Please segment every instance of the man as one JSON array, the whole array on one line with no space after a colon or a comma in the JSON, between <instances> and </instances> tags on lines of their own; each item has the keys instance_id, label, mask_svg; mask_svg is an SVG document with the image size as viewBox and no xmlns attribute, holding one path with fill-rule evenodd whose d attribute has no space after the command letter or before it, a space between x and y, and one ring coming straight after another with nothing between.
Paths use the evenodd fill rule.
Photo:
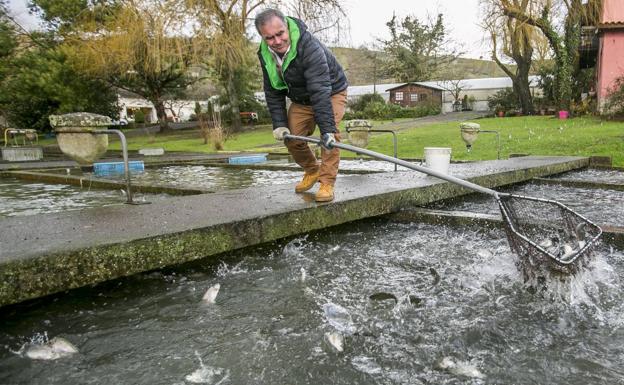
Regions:
<instances>
[{"instance_id":1,"label":"man","mask_svg":"<svg viewBox=\"0 0 624 385\"><path fill-rule=\"evenodd\" d=\"M294 187L297 193L309 190L320 180L320 186L315 196L316 202L326 202L334 199L334 186L339 164L339 150L332 145L340 139L337 127L345 112L347 96L347 79L340 65L332 53L309 32L305 24L300 20L284 16L279 10L267 9L256 16L255 25L262 39L258 54L263 72L265 97L272 118L274 138L283 142L285 133L300 136L309 136L313 134L315 125L319 126L322 143L320 166L314 154L304 141L287 140L286 145L295 162L304 169L303 180ZM293 102L286 112L286 96Z\"/></svg>"}]
</instances>

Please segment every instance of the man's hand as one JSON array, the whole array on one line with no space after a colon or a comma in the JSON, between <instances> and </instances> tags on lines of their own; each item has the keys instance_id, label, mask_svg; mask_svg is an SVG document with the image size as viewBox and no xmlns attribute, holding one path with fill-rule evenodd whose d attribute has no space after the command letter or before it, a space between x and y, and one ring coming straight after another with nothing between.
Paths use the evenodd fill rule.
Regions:
<instances>
[{"instance_id":1,"label":"man's hand","mask_svg":"<svg viewBox=\"0 0 624 385\"><path fill-rule=\"evenodd\" d=\"M334 148L334 144L336 143L336 138L334 133L323 133L321 137L321 143L323 147L330 150Z\"/></svg>"},{"instance_id":2,"label":"man's hand","mask_svg":"<svg viewBox=\"0 0 624 385\"><path fill-rule=\"evenodd\" d=\"M291 133L287 127L278 127L273 130L273 134L274 138L278 141L283 141L284 139L284 135L289 134Z\"/></svg>"}]
</instances>

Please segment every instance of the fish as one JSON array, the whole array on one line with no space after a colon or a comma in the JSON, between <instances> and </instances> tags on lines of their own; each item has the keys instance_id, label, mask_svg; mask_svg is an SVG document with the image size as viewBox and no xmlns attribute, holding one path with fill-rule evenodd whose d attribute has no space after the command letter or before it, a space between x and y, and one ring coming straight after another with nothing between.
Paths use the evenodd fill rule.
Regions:
<instances>
[{"instance_id":1,"label":"fish","mask_svg":"<svg viewBox=\"0 0 624 385\"><path fill-rule=\"evenodd\" d=\"M430 273L433 277L433 286L437 285L440 281L441 278L438 272L432 267L429 270Z\"/></svg>"},{"instance_id":2,"label":"fish","mask_svg":"<svg viewBox=\"0 0 624 385\"><path fill-rule=\"evenodd\" d=\"M79 352L79 350L69 341L61 337L55 337L46 343L38 345L31 345L27 347L24 353L25 357L35 360L54 360L70 356Z\"/></svg>"},{"instance_id":3,"label":"fish","mask_svg":"<svg viewBox=\"0 0 624 385\"><path fill-rule=\"evenodd\" d=\"M576 254L576 251L570 245L566 244L562 247L561 254L561 256L559 257L561 260L565 260L569 259Z\"/></svg>"},{"instance_id":4,"label":"fish","mask_svg":"<svg viewBox=\"0 0 624 385\"><path fill-rule=\"evenodd\" d=\"M301 282L305 282L307 275L306 271L302 266L300 269L301 277L300 275Z\"/></svg>"},{"instance_id":5,"label":"fish","mask_svg":"<svg viewBox=\"0 0 624 385\"><path fill-rule=\"evenodd\" d=\"M398 302L398 300L396 296L390 293L383 292L379 292L373 294L369 296L369 299L376 301L394 300L396 302L394 303Z\"/></svg>"},{"instance_id":6,"label":"fish","mask_svg":"<svg viewBox=\"0 0 624 385\"><path fill-rule=\"evenodd\" d=\"M411 294L408 296L410 304L416 307L421 307L423 302L423 299L414 295Z\"/></svg>"},{"instance_id":7,"label":"fish","mask_svg":"<svg viewBox=\"0 0 624 385\"><path fill-rule=\"evenodd\" d=\"M207 304L211 304L215 303L216 298L220 289L220 285L219 282L208 289L204 295L202 299L202 302Z\"/></svg>"},{"instance_id":8,"label":"fish","mask_svg":"<svg viewBox=\"0 0 624 385\"><path fill-rule=\"evenodd\" d=\"M445 357L439 361L435 365L437 369L446 371L452 374L466 377L482 379L486 376L475 366L469 363L460 361L456 362L450 357Z\"/></svg>"},{"instance_id":9,"label":"fish","mask_svg":"<svg viewBox=\"0 0 624 385\"><path fill-rule=\"evenodd\" d=\"M544 249L547 249L553 246L553 243L551 239L546 239L539 243L539 246Z\"/></svg>"},{"instance_id":10,"label":"fish","mask_svg":"<svg viewBox=\"0 0 624 385\"><path fill-rule=\"evenodd\" d=\"M325 333L325 341L333 348L338 352L343 352L344 350L344 337L341 333L333 332L329 332Z\"/></svg>"}]
</instances>

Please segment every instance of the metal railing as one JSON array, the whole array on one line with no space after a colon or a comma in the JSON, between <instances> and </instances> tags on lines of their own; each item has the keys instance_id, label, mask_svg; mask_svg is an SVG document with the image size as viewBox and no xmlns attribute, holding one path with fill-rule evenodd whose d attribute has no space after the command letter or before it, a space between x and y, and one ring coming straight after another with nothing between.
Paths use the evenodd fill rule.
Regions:
<instances>
[{"instance_id":1,"label":"metal railing","mask_svg":"<svg viewBox=\"0 0 624 385\"><path fill-rule=\"evenodd\" d=\"M498 131L494 130L483 130L479 129L478 132L481 133L492 133L496 134L497 146L497 160L500 160L500 135Z\"/></svg>"},{"instance_id":2,"label":"metal railing","mask_svg":"<svg viewBox=\"0 0 624 385\"><path fill-rule=\"evenodd\" d=\"M149 204L150 202L145 201L137 202L133 200L133 196L131 186L131 181L128 157L127 142L124 134L120 130L112 129L107 130L75 131L68 130L56 131L56 134L86 134L97 135L95 134L117 135L120 139L122 148L122 152L124 165L124 173L126 185L126 191L127 199L125 203L128 204L138 205L141 204Z\"/></svg>"},{"instance_id":3,"label":"metal railing","mask_svg":"<svg viewBox=\"0 0 624 385\"><path fill-rule=\"evenodd\" d=\"M38 145L38 135L36 130L32 129L9 129L4 130L4 147L7 147L9 141L8 137L10 133L12 135L15 146L19 146L19 143L17 141L17 134L23 134L23 145L26 146L26 140L32 143L32 139L27 136L34 135L35 141Z\"/></svg>"},{"instance_id":4,"label":"metal railing","mask_svg":"<svg viewBox=\"0 0 624 385\"><path fill-rule=\"evenodd\" d=\"M391 133L393 136L394 158L398 158L398 150L397 137L396 132L392 130L376 129L362 129L346 128L347 133L354 132L370 132L387 133ZM397 171L397 165L398 164L394 163L394 171Z\"/></svg>"}]
</instances>

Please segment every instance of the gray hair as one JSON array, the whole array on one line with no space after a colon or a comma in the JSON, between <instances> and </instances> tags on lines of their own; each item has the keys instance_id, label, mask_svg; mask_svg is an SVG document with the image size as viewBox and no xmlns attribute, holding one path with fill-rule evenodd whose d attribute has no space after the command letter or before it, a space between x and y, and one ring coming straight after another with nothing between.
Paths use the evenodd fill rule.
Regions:
<instances>
[{"instance_id":1,"label":"gray hair","mask_svg":"<svg viewBox=\"0 0 624 385\"><path fill-rule=\"evenodd\" d=\"M268 22L274 17L278 17L286 26L287 24L286 19L283 13L276 9L268 8L256 14L255 21L255 26L257 31L260 32L260 28Z\"/></svg>"}]
</instances>

